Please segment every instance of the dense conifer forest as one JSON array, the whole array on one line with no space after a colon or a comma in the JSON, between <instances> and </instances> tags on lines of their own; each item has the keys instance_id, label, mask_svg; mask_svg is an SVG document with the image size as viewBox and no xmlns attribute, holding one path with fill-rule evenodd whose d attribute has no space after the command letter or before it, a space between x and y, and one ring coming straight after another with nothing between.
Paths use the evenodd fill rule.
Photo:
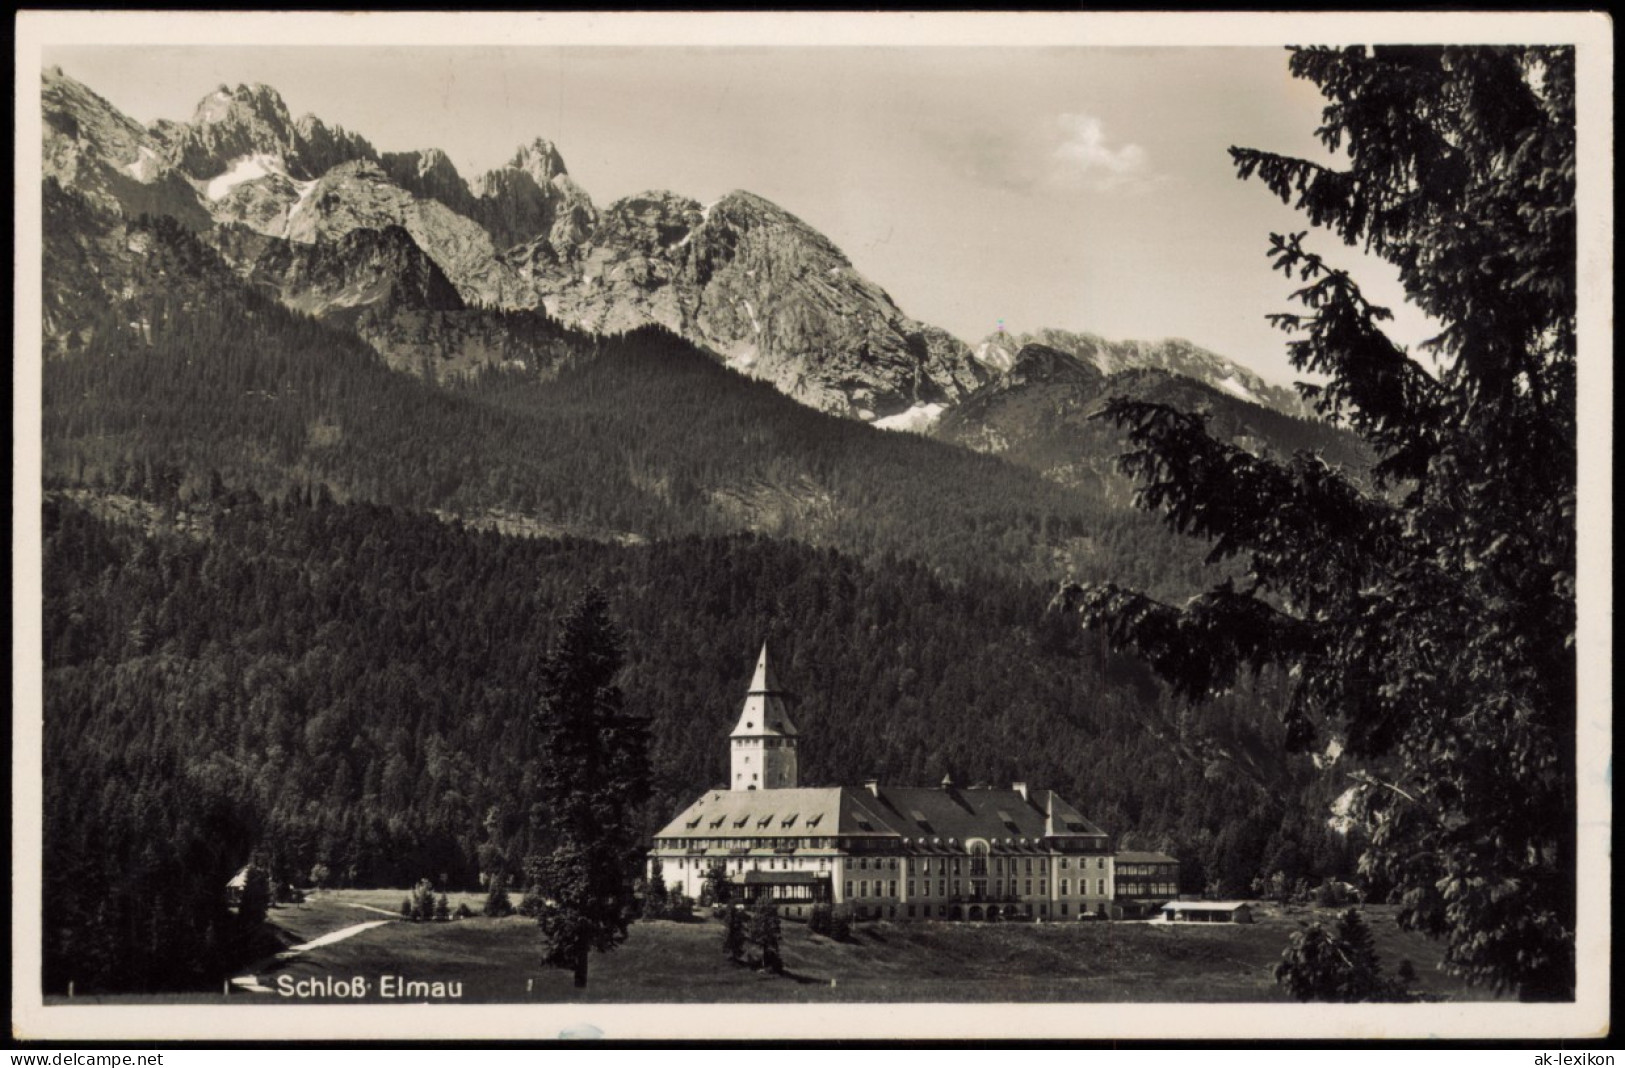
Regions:
<instances>
[{"instance_id":1,"label":"dense conifer forest","mask_svg":"<svg viewBox=\"0 0 1625 1068\"><path fill-rule=\"evenodd\" d=\"M1304 803L1309 766L1283 762L1277 739L1236 729L1237 754L1203 760L1149 728L1178 714L1142 669L1088 644L1070 623L1046 613L1044 587L982 577L949 584L906 560L873 568L837 551L749 535L679 538L634 547L582 539L513 538L379 505L336 505L323 492L272 503L222 488L189 500L53 492L46 511L46 883L49 957L93 983L87 961L129 952L130 940L175 943L152 924L186 925L199 947L223 938L225 916L201 907L257 849L278 877L301 882L318 862L348 885L408 885L422 878L465 889L498 872L520 880L525 858L546 843L548 813L536 810L528 719L555 616L588 581L603 586L628 637L627 701L653 720L655 782L644 825L652 831L696 792L725 778L725 742L759 641L770 640L781 676L798 691L805 781L840 784L875 774L894 782L1029 780L1059 789L1125 842L1178 851L1189 883L1246 892L1259 874L1315 879L1348 871L1344 845ZM1204 710L1203 735L1238 711L1223 704ZM186 973L151 973L136 986L185 983Z\"/></svg>"}]
</instances>

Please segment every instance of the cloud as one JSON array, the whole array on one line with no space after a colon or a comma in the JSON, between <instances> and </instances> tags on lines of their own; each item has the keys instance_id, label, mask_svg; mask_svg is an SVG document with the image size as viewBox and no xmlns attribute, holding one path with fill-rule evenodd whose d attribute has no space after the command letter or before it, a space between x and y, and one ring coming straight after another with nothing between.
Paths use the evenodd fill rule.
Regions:
<instances>
[{"instance_id":1,"label":"cloud","mask_svg":"<svg viewBox=\"0 0 1625 1068\"><path fill-rule=\"evenodd\" d=\"M1139 144L1127 143L1115 148L1108 144L1103 123L1096 117L1082 113L1063 113L1055 118L1052 125L1056 142L1051 152L1051 178L1060 185L1084 185L1103 191L1154 182L1158 177L1151 172L1147 154Z\"/></svg>"},{"instance_id":2,"label":"cloud","mask_svg":"<svg viewBox=\"0 0 1625 1068\"><path fill-rule=\"evenodd\" d=\"M1083 112L1034 116L1026 121L1004 122L985 116L972 120L960 115L953 123L924 124L913 131L923 146L969 180L985 186L1024 195L1078 191L1134 193L1163 183L1168 177L1155 171L1147 151L1138 144L1111 145L1101 119Z\"/></svg>"}]
</instances>

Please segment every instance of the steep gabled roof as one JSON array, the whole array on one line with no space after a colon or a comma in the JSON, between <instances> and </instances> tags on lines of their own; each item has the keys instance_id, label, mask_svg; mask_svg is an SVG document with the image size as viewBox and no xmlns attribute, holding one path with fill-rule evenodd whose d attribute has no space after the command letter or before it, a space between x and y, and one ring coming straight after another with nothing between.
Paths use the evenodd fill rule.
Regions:
<instances>
[{"instance_id":1,"label":"steep gabled roof","mask_svg":"<svg viewBox=\"0 0 1625 1068\"><path fill-rule=\"evenodd\" d=\"M1104 836L1105 832L1091 821L1084 817L1070 804L1053 791L1039 791L1038 795L1043 797L1047 812L1047 833L1055 836L1078 835Z\"/></svg>"},{"instance_id":2,"label":"steep gabled roof","mask_svg":"<svg viewBox=\"0 0 1625 1068\"><path fill-rule=\"evenodd\" d=\"M888 835L894 833L886 820L873 809L873 799L861 791L841 787L743 790L709 790L668 824L657 836L663 838L765 838Z\"/></svg>"},{"instance_id":3,"label":"steep gabled roof","mask_svg":"<svg viewBox=\"0 0 1625 1068\"><path fill-rule=\"evenodd\" d=\"M786 694L777 688L769 663L767 644L764 642L742 710L731 737L755 737L770 736L795 737L798 733L788 716Z\"/></svg>"},{"instance_id":4,"label":"steep gabled roof","mask_svg":"<svg viewBox=\"0 0 1625 1068\"><path fill-rule=\"evenodd\" d=\"M1046 834L1046 815L1041 809L1015 789L878 787L878 796L871 802L885 817L895 833L907 838L926 840L928 844L963 844L968 838L1034 840Z\"/></svg>"}]
</instances>

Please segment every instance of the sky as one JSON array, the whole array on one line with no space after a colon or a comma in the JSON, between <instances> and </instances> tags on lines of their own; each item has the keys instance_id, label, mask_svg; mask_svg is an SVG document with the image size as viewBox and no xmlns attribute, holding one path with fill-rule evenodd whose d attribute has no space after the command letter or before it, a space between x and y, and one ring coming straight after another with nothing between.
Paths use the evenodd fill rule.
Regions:
<instances>
[{"instance_id":1,"label":"sky","mask_svg":"<svg viewBox=\"0 0 1625 1068\"><path fill-rule=\"evenodd\" d=\"M738 188L766 196L827 235L908 314L974 343L991 332L1059 328L1123 339L1182 337L1237 360L1278 384L1293 381L1282 334L1267 324L1266 313L1290 309L1290 281L1269 269L1268 234L1310 228L1305 218L1277 202L1258 181L1238 181L1226 149L1235 144L1327 160L1314 134L1323 101L1311 84L1291 78L1279 47L277 47L48 46L42 55L140 122L186 118L217 85L260 82L278 89L294 116L309 112L364 135L381 151L441 147L467 179L500 164L536 136L555 142L571 174L599 206L648 189L668 189L708 202ZM1429 335L1427 320L1405 308L1393 274L1325 234L1317 245L1399 313L1394 336L1412 345Z\"/></svg>"}]
</instances>

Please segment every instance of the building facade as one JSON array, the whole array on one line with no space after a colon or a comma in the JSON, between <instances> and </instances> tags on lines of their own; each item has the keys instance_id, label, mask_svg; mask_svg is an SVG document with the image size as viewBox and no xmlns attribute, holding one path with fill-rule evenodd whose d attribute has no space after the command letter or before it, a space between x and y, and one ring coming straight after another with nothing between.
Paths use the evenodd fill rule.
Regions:
<instances>
[{"instance_id":1,"label":"building facade","mask_svg":"<svg viewBox=\"0 0 1625 1068\"><path fill-rule=\"evenodd\" d=\"M741 714L730 737L730 788L706 791L655 836L648 863L651 872L657 859L666 884L698 899L711 869L720 867L731 898L774 900L788 916L805 916L818 901L844 906L859 919L1070 920L1113 916L1115 867L1108 836L1057 793L1014 782L1010 787L958 786L946 777L939 787L890 787L873 780L860 787L801 787L797 759L798 734L771 671L764 644Z\"/></svg>"},{"instance_id":2,"label":"building facade","mask_svg":"<svg viewBox=\"0 0 1625 1068\"><path fill-rule=\"evenodd\" d=\"M1158 852L1124 851L1115 856L1115 914L1122 918L1138 919L1154 916L1164 904L1177 898L1179 894L1178 862L1174 857Z\"/></svg>"}]
</instances>

